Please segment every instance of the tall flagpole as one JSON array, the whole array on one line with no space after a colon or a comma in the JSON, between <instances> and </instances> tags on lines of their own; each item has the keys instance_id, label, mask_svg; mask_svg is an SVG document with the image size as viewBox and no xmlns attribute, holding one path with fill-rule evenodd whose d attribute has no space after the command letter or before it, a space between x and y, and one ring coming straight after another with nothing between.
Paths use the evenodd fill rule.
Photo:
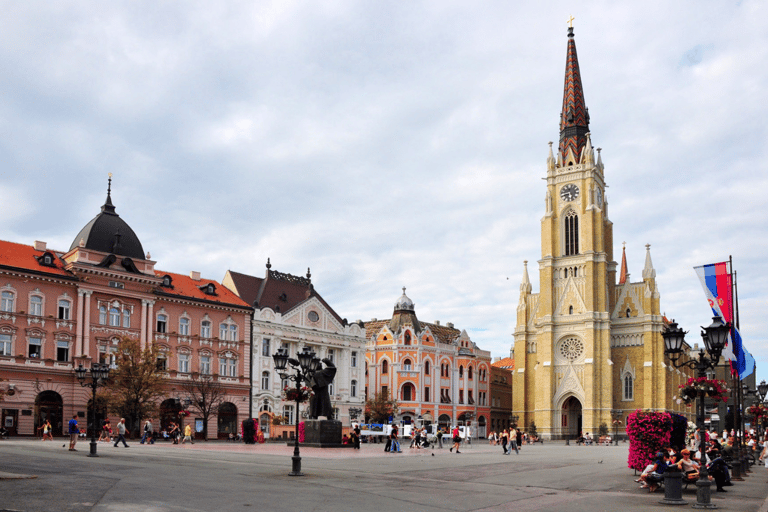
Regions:
<instances>
[{"instance_id":1,"label":"tall flagpole","mask_svg":"<svg viewBox=\"0 0 768 512\"><path fill-rule=\"evenodd\" d=\"M743 430L742 419L742 400L743 402L740 376L739 371L738 353L733 351L736 358L735 365L735 374L734 367L732 363L732 374L734 385L736 389L736 398L734 420L735 425L736 459L734 466L734 476L738 475L740 477L743 472L742 457L742 435ZM729 255L729 271L731 279L731 324L732 322L731 334L732 344L734 339L734 329L738 329L738 320L736 316L737 309L736 300L737 302L736 274L733 270L732 255Z\"/></svg>"}]
</instances>

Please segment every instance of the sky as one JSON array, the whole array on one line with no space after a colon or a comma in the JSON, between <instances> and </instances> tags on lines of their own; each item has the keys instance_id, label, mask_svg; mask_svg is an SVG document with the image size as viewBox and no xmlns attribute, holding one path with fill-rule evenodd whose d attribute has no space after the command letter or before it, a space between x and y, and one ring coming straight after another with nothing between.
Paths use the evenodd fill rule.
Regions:
<instances>
[{"instance_id":1,"label":"sky","mask_svg":"<svg viewBox=\"0 0 768 512\"><path fill-rule=\"evenodd\" d=\"M732 259L737 273L742 338L757 361L757 379L768 379L768 315L763 314L768 286L768 225L766 221L768 86L768 3L760 1L526 2L452 0L397 2L279 0L274 2L3 2L0 39L0 239L29 244L38 239L65 252L81 228L98 213L106 195L107 173L113 173L112 200L160 269L221 280L227 269L263 277L268 257L274 270L303 276L310 267L315 288L348 321L389 318L404 285L421 321L452 322L495 357L510 355L524 261L528 261L534 292L539 291L540 221L544 214L548 142L558 140L569 16L573 22L593 145L602 149L616 262L625 241L631 281L641 280L646 244L650 244L663 312L690 332L686 340L699 343L699 326L709 325L712 316L693 266Z\"/></svg>"}]
</instances>

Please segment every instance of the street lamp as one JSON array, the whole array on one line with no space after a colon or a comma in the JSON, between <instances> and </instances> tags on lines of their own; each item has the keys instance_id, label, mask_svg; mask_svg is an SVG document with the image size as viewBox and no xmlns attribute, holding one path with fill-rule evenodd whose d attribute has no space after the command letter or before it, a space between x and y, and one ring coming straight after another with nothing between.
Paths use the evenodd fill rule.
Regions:
<instances>
[{"instance_id":1,"label":"street lamp","mask_svg":"<svg viewBox=\"0 0 768 512\"><path fill-rule=\"evenodd\" d=\"M618 429L621 422L621 419L623 415L623 410L617 409L611 410L611 415L613 419L614 431L614 435L615 445L618 446Z\"/></svg>"},{"instance_id":2,"label":"street lamp","mask_svg":"<svg viewBox=\"0 0 768 512\"><path fill-rule=\"evenodd\" d=\"M706 378L706 369L716 367L730 331L730 324L723 324L721 318L716 316L711 325L705 328L701 333L707 353L703 350L699 350L698 359L693 359L683 362L678 361L683 352L685 333L673 320L662 335L665 345L665 354L676 368L685 366L696 370L698 378ZM692 508L716 509L715 505L711 503L710 484L706 467L705 427L704 422L704 401L707 394L703 388L699 388L696 409L696 422L700 438L701 461L697 486L697 502Z\"/></svg>"},{"instance_id":3,"label":"street lamp","mask_svg":"<svg viewBox=\"0 0 768 512\"><path fill-rule=\"evenodd\" d=\"M306 399L306 393L303 392L301 385L303 381L309 384L310 380L314 374L321 366L321 361L310 347L305 347L302 351L297 354L297 359L290 358L287 349L281 347L273 356L275 369L282 380L292 380L295 384L295 391L294 398L296 402L296 424L294 453L292 459L292 470L288 476L303 476L301 469L301 460L299 446L299 429L298 412L300 403ZM288 373L288 367L289 363L295 374L292 375Z\"/></svg>"},{"instance_id":4,"label":"street lamp","mask_svg":"<svg viewBox=\"0 0 768 512\"><path fill-rule=\"evenodd\" d=\"M517 426L517 422L519 418L519 416L513 414L511 415L510 416L510 427L514 428Z\"/></svg>"},{"instance_id":5,"label":"street lamp","mask_svg":"<svg viewBox=\"0 0 768 512\"><path fill-rule=\"evenodd\" d=\"M91 382L87 382L86 377L89 371L80 364L74 371L79 382L82 387L90 386L92 389L92 400L91 407L92 423L90 448L89 457L98 457L96 435L97 428L96 423L96 390L98 386L103 384L109 377L109 371L110 369L108 364L93 363L90 369Z\"/></svg>"}]
</instances>

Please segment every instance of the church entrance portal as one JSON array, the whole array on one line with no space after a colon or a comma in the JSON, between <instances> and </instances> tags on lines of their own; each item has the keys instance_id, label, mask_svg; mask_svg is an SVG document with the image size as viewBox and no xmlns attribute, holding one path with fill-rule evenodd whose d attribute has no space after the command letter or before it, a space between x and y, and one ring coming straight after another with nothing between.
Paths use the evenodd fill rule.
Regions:
<instances>
[{"instance_id":1,"label":"church entrance portal","mask_svg":"<svg viewBox=\"0 0 768 512\"><path fill-rule=\"evenodd\" d=\"M579 400L572 396L564 400L561 411L560 425L561 438L568 439L577 439L582 429L582 406Z\"/></svg>"}]
</instances>

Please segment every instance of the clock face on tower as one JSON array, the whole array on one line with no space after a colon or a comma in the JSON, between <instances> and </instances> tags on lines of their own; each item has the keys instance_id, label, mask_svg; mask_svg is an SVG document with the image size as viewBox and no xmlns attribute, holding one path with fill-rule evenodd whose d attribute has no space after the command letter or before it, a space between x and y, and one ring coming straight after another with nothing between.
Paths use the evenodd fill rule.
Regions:
<instances>
[{"instance_id":1,"label":"clock face on tower","mask_svg":"<svg viewBox=\"0 0 768 512\"><path fill-rule=\"evenodd\" d=\"M579 188L573 184L569 184L562 187L560 193L561 198L565 201L572 201L579 197Z\"/></svg>"}]
</instances>

